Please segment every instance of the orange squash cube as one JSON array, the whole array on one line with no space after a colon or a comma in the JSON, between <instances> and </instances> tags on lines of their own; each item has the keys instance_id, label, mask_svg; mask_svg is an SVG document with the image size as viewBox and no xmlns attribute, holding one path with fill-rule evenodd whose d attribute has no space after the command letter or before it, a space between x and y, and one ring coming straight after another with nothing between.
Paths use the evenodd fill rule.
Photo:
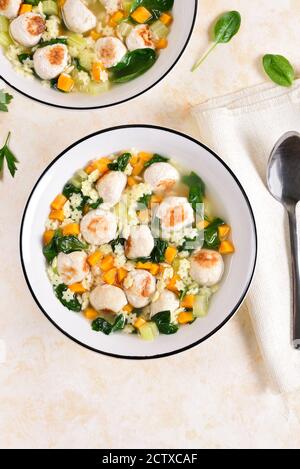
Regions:
<instances>
[{"instance_id":1,"label":"orange squash cube","mask_svg":"<svg viewBox=\"0 0 300 469\"><path fill-rule=\"evenodd\" d=\"M67 198L62 194L58 194L51 204L51 208L55 210L59 210L62 209L67 200Z\"/></svg>"},{"instance_id":2,"label":"orange squash cube","mask_svg":"<svg viewBox=\"0 0 300 469\"><path fill-rule=\"evenodd\" d=\"M136 22L141 24L145 23L152 18L152 15L150 11L148 11L145 7L139 6L131 15L131 16Z\"/></svg>"},{"instance_id":3,"label":"orange squash cube","mask_svg":"<svg viewBox=\"0 0 300 469\"><path fill-rule=\"evenodd\" d=\"M43 243L44 245L48 245L52 240L54 236L55 232L54 230L46 230L43 235Z\"/></svg>"},{"instance_id":4,"label":"orange squash cube","mask_svg":"<svg viewBox=\"0 0 300 469\"><path fill-rule=\"evenodd\" d=\"M179 324L186 324L193 321L194 319L193 313L191 312L181 312L178 316L178 320Z\"/></svg>"},{"instance_id":5,"label":"orange squash cube","mask_svg":"<svg viewBox=\"0 0 300 469\"><path fill-rule=\"evenodd\" d=\"M63 227L62 231L64 236L68 236L72 235L75 236L79 235L80 231L80 229L79 224L75 223L71 223Z\"/></svg>"},{"instance_id":6,"label":"orange squash cube","mask_svg":"<svg viewBox=\"0 0 300 469\"><path fill-rule=\"evenodd\" d=\"M89 255L87 259L87 261L91 267L97 265L103 257L103 254L99 251L95 251L95 252Z\"/></svg>"}]
</instances>

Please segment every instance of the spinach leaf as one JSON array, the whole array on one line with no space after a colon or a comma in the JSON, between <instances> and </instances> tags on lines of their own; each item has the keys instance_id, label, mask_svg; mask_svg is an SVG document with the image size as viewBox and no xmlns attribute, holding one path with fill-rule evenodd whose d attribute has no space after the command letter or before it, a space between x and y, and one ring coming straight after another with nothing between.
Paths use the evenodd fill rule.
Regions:
<instances>
[{"instance_id":1,"label":"spinach leaf","mask_svg":"<svg viewBox=\"0 0 300 469\"><path fill-rule=\"evenodd\" d=\"M108 163L108 168L113 171L117 171L124 172L127 166L132 155L129 153L124 153L117 158L117 160L109 164Z\"/></svg>"},{"instance_id":2,"label":"spinach leaf","mask_svg":"<svg viewBox=\"0 0 300 469\"><path fill-rule=\"evenodd\" d=\"M74 57L73 60L75 66L78 71L83 71L87 73L88 73L88 70L86 68L82 67L78 58Z\"/></svg>"},{"instance_id":3,"label":"spinach leaf","mask_svg":"<svg viewBox=\"0 0 300 469\"><path fill-rule=\"evenodd\" d=\"M87 245L83 243L75 236L62 236L61 230L57 230L54 235L50 243L43 247L43 253L47 261L50 262L56 257L59 252L63 252L67 254L72 252L79 251L86 249Z\"/></svg>"},{"instance_id":4,"label":"spinach leaf","mask_svg":"<svg viewBox=\"0 0 300 469\"><path fill-rule=\"evenodd\" d=\"M113 250L114 252L116 247L116 246L120 244L123 246L124 246L126 240L124 238L118 237L117 238L113 240L109 243L111 246Z\"/></svg>"},{"instance_id":5,"label":"spinach leaf","mask_svg":"<svg viewBox=\"0 0 300 469\"><path fill-rule=\"evenodd\" d=\"M211 249L216 250L219 248L220 244L220 240L219 236L218 227L224 224L225 223L222 219L218 218L216 218L204 231L204 242L203 247L207 249Z\"/></svg>"},{"instance_id":6,"label":"spinach leaf","mask_svg":"<svg viewBox=\"0 0 300 469\"><path fill-rule=\"evenodd\" d=\"M217 21L214 27L214 32L213 43L200 59L196 62L192 69L192 73L193 72L198 69L198 68L215 48L219 44L223 43L224 44L229 42L238 32L240 28L241 24L241 16L239 12L235 11L231 11L223 14Z\"/></svg>"},{"instance_id":7,"label":"spinach leaf","mask_svg":"<svg viewBox=\"0 0 300 469\"><path fill-rule=\"evenodd\" d=\"M97 332L101 332L105 334L106 335L110 335L110 334L112 331L112 324L111 324L103 318L99 317L92 322L92 329Z\"/></svg>"},{"instance_id":8,"label":"spinach leaf","mask_svg":"<svg viewBox=\"0 0 300 469\"><path fill-rule=\"evenodd\" d=\"M106 335L110 335L112 332L116 332L125 328L126 322L125 316L123 314L119 314L116 318L113 324L109 323L108 321L103 318L100 317L96 319L92 322L92 329L97 332L102 332Z\"/></svg>"},{"instance_id":9,"label":"spinach leaf","mask_svg":"<svg viewBox=\"0 0 300 469\"><path fill-rule=\"evenodd\" d=\"M168 11L172 9L174 4L174 0L134 0L131 9L131 13L137 9L138 7L142 6L151 12L152 16L151 20L159 18L162 12Z\"/></svg>"},{"instance_id":10,"label":"spinach leaf","mask_svg":"<svg viewBox=\"0 0 300 469\"><path fill-rule=\"evenodd\" d=\"M64 284L59 284L55 289L55 293L60 302L66 307L70 310L74 311L75 312L80 312L81 310L81 305L75 295L73 299L69 301L66 301L63 297L64 292L68 290L68 287Z\"/></svg>"},{"instance_id":11,"label":"spinach leaf","mask_svg":"<svg viewBox=\"0 0 300 469\"><path fill-rule=\"evenodd\" d=\"M157 238L159 239L155 239L155 245L150 257L153 262L156 263L164 262L165 258L165 252L168 246L168 242L164 240Z\"/></svg>"},{"instance_id":12,"label":"spinach leaf","mask_svg":"<svg viewBox=\"0 0 300 469\"><path fill-rule=\"evenodd\" d=\"M77 208L78 210L83 211L85 207L89 208L90 207L89 202L90 198L87 196L83 196L82 194L82 201L78 207Z\"/></svg>"},{"instance_id":13,"label":"spinach leaf","mask_svg":"<svg viewBox=\"0 0 300 469\"><path fill-rule=\"evenodd\" d=\"M147 162L145 163L144 167L147 168L151 166L152 164L162 162L168 162L170 158L164 157L158 154L154 154L152 158Z\"/></svg>"},{"instance_id":14,"label":"spinach leaf","mask_svg":"<svg viewBox=\"0 0 300 469\"><path fill-rule=\"evenodd\" d=\"M158 238L159 239L155 239L155 245L149 257L141 257L134 260L137 262L145 263L150 262L157 263L164 262L165 258L165 252L168 246L168 242Z\"/></svg>"},{"instance_id":15,"label":"spinach leaf","mask_svg":"<svg viewBox=\"0 0 300 469\"><path fill-rule=\"evenodd\" d=\"M221 16L217 22L214 29L214 39L218 44L223 43L228 43L238 32L240 28L241 24L241 16L239 12L235 11L230 11Z\"/></svg>"},{"instance_id":16,"label":"spinach leaf","mask_svg":"<svg viewBox=\"0 0 300 469\"><path fill-rule=\"evenodd\" d=\"M59 44L63 44L67 45L67 38L61 37L63 38L55 38L51 39L48 41L43 41L39 43L37 47L40 48L42 48L51 45Z\"/></svg>"},{"instance_id":17,"label":"spinach leaf","mask_svg":"<svg viewBox=\"0 0 300 469\"><path fill-rule=\"evenodd\" d=\"M156 52L152 49L148 48L138 49L127 53L117 65L109 69L109 74L110 80L114 83L124 83L134 79L140 76L152 67L155 62L157 58Z\"/></svg>"},{"instance_id":18,"label":"spinach leaf","mask_svg":"<svg viewBox=\"0 0 300 469\"><path fill-rule=\"evenodd\" d=\"M37 6L39 4L40 0L25 0L24 3L27 4L34 6Z\"/></svg>"},{"instance_id":19,"label":"spinach leaf","mask_svg":"<svg viewBox=\"0 0 300 469\"><path fill-rule=\"evenodd\" d=\"M285 57L281 55L274 55L268 54L263 57L263 63L264 69L266 73L270 78L274 82L279 85L285 87L291 87L295 79L295 71L293 67L289 61Z\"/></svg>"},{"instance_id":20,"label":"spinach leaf","mask_svg":"<svg viewBox=\"0 0 300 469\"><path fill-rule=\"evenodd\" d=\"M145 207L146 208L148 208L150 204L150 199L151 201L152 194L145 194L138 200L138 204L139 204Z\"/></svg>"},{"instance_id":21,"label":"spinach leaf","mask_svg":"<svg viewBox=\"0 0 300 469\"><path fill-rule=\"evenodd\" d=\"M103 203L103 199L100 197L96 202L90 203L88 205L91 209L95 210L96 209Z\"/></svg>"},{"instance_id":22,"label":"spinach leaf","mask_svg":"<svg viewBox=\"0 0 300 469\"><path fill-rule=\"evenodd\" d=\"M115 320L114 324L112 326L112 332L116 332L120 330L124 329L124 328L126 324L126 320L124 315L123 314L119 314Z\"/></svg>"},{"instance_id":23,"label":"spinach leaf","mask_svg":"<svg viewBox=\"0 0 300 469\"><path fill-rule=\"evenodd\" d=\"M182 177L182 182L189 187L193 186L198 185L201 187L203 195L205 195L205 184L203 180L194 172L192 172L188 175L186 175Z\"/></svg>"},{"instance_id":24,"label":"spinach leaf","mask_svg":"<svg viewBox=\"0 0 300 469\"><path fill-rule=\"evenodd\" d=\"M58 82L58 78L53 78L55 79L51 79L50 82L50 86L51 88L56 90L59 91L57 87Z\"/></svg>"},{"instance_id":25,"label":"spinach leaf","mask_svg":"<svg viewBox=\"0 0 300 469\"><path fill-rule=\"evenodd\" d=\"M189 195L189 199L188 197L189 202L192 206L193 210L197 213L200 213L201 210L200 209L199 204L202 204L203 200L203 194L202 189L200 185L195 185L190 188Z\"/></svg>"},{"instance_id":26,"label":"spinach leaf","mask_svg":"<svg viewBox=\"0 0 300 469\"><path fill-rule=\"evenodd\" d=\"M32 54L26 53L22 53L18 55L18 58L19 62L23 64L25 60L30 59L32 59L33 55L32 57Z\"/></svg>"},{"instance_id":27,"label":"spinach leaf","mask_svg":"<svg viewBox=\"0 0 300 469\"><path fill-rule=\"evenodd\" d=\"M158 313L152 317L152 321L155 322L160 333L167 335L169 335L173 334L177 332L179 328L178 325L174 324L171 323L171 315L170 311L165 311Z\"/></svg>"},{"instance_id":28,"label":"spinach leaf","mask_svg":"<svg viewBox=\"0 0 300 469\"><path fill-rule=\"evenodd\" d=\"M62 192L65 197L69 198L74 194L79 194L81 193L81 189L75 186L70 182L67 182L64 187Z\"/></svg>"},{"instance_id":29,"label":"spinach leaf","mask_svg":"<svg viewBox=\"0 0 300 469\"><path fill-rule=\"evenodd\" d=\"M177 248L179 252L185 251L192 252L201 247L202 247L203 243L203 236L199 235L201 234L199 232L198 235L194 238L193 239L189 238L185 238L183 244Z\"/></svg>"},{"instance_id":30,"label":"spinach leaf","mask_svg":"<svg viewBox=\"0 0 300 469\"><path fill-rule=\"evenodd\" d=\"M202 203L205 195L205 185L203 181L196 173L192 172L188 175L183 176L182 181L183 183L189 187L190 187L189 197L189 201L195 211L197 212L197 205Z\"/></svg>"},{"instance_id":31,"label":"spinach leaf","mask_svg":"<svg viewBox=\"0 0 300 469\"><path fill-rule=\"evenodd\" d=\"M61 236L56 238L56 247L58 252L62 252L66 254L72 253L73 252L85 250L87 247L87 245L81 242L76 236L72 235L68 236Z\"/></svg>"}]
</instances>

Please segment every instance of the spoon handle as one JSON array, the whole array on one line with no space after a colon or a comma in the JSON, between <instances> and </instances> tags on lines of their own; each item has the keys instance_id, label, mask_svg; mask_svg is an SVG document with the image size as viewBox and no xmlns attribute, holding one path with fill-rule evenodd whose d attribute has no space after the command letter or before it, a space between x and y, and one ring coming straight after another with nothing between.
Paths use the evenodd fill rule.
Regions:
<instances>
[{"instance_id":1,"label":"spoon handle","mask_svg":"<svg viewBox=\"0 0 300 469\"><path fill-rule=\"evenodd\" d=\"M290 233L291 241L292 263L293 292L293 344L295 348L300 350L300 270L299 247L299 241L297 225L296 212L295 206L292 210L289 210L289 217Z\"/></svg>"}]
</instances>

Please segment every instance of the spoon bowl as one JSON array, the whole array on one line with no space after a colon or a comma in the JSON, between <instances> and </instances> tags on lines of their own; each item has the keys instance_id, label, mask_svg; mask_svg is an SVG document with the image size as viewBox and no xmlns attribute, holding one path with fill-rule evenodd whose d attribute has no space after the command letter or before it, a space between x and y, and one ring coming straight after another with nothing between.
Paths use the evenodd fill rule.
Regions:
<instances>
[{"instance_id":1,"label":"spoon bowl","mask_svg":"<svg viewBox=\"0 0 300 469\"><path fill-rule=\"evenodd\" d=\"M290 229L292 260L293 294L293 344L296 349L300 349L300 270L299 247L299 235L297 226L296 211L297 204L300 200L300 134L296 132L288 132L281 137L275 146L271 154L268 165L267 176L268 187L270 192L286 209L288 214Z\"/></svg>"},{"instance_id":2,"label":"spoon bowl","mask_svg":"<svg viewBox=\"0 0 300 469\"><path fill-rule=\"evenodd\" d=\"M300 134L296 132L288 132L278 141L273 150L269 162L267 179L270 192L277 200L285 206L296 205L300 199Z\"/></svg>"}]
</instances>

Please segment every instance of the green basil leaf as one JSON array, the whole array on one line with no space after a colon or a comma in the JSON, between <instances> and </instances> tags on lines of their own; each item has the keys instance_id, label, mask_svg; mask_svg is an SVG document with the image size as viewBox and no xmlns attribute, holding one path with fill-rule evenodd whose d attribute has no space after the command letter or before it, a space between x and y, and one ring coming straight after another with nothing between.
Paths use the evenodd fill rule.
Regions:
<instances>
[{"instance_id":1,"label":"green basil leaf","mask_svg":"<svg viewBox=\"0 0 300 469\"><path fill-rule=\"evenodd\" d=\"M241 16L239 12L235 11L231 11L222 15L217 22L214 29L214 36L215 42L220 43L228 43L238 32L240 28L241 24Z\"/></svg>"},{"instance_id":2,"label":"green basil leaf","mask_svg":"<svg viewBox=\"0 0 300 469\"><path fill-rule=\"evenodd\" d=\"M147 162L145 163L144 167L147 168L151 166L153 164L161 162L168 162L169 160L169 158L162 156L158 154L154 154L152 158Z\"/></svg>"},{"instance_id":3,"label":"green basil leaf","mask_svg":"<svg viewBox=\"0 0 300 469\"><path fill-rule=\"evenodd\" d=\"M124 153L117 158L117 160L109 164L108 163L108 168L112 171L118 171L123 172L125 171L130 159L132 155L129 153Z\"/></svg>"},{"instance_id":4,"label":"green basil leaf","mask_svg":"<svg viewBox=\"0 0 300 469\"><path fill-rule=\"evenodd\" d=\"M289 61L285 57L281 55L274 55L268 54L263 57L263 63L264 69L266 73L270 78L274 82L279 85L285 87L291 87L295 79L295 71L293 67Z\"/></svg>"},{"instance_id":5,"label":"green basil leaf","mask_svg":"<svg viewBox=\"0 0 300 469\"><path fill-rule=\"evenodd\" d=\"M64 292L68 290L68 287L64 284L59 284L55 289L55 293L60 302L66 307L70 310L74 311L75 312L80 312L81 310L81 306L75 294L73 299L69 301L66 301L63 297Z\"/></svg>"},{"instance_id":6,"label":"green basil leaf","mask_svg":"<svg viewBox=\"0 0 300 469\"><path fill-rule=\"evenodd\" d=\"M131 52L128 52L116 66L109 69L110 80L115 83L124 83L134 79L143 74L152 67L155 62L157 58L156 52L152 49L148 48L142 49L137 49Z\"/></svg>"}]
</instances>

